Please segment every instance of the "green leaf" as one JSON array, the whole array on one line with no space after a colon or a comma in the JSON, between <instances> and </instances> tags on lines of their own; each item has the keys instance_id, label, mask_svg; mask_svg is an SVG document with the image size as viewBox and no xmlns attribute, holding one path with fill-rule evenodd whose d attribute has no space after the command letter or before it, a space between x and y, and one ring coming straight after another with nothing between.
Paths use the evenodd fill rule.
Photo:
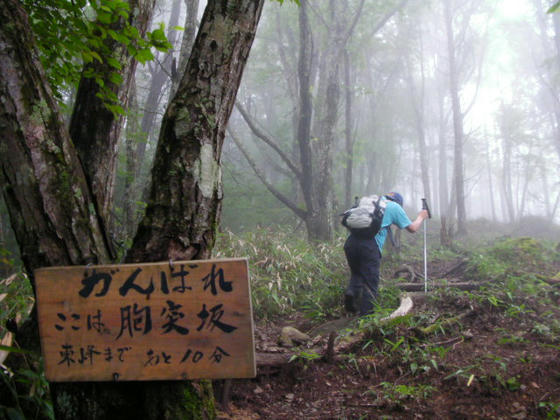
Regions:
<instances>
[{"instance_id":1,"label":"green leaf","mask_svg":"<svg viewBox=\"0 0 560 420\"><path fill-rule=\"evenodd\" d=\"M122 65L121 64L119 61L112 57L108 57L107 59L107 63L112 67L118 70L120 70L122 69Z\"/></svg>"},{"instance_id":2,"label":"green leaf","mask_svg":"<svg viewBox=\"0 0 560 420\"><path fill-rule=\"evenodd\" d=\"M139 50L135 56L136 59L143 64L149 61L154 59L154 57L152 53L149 49L141 49L143 50Z\"/></svg>"},{"instance_id":3,"label":"green leaf","mask_svg":"<svg viewBox=\"0 0 560 420\"><path fill-rule=\"evenodd\" d=\"M109 76L110 81L115 84L120 85L123 81L123 77L118 73L112 72Z\"/></svg>"},{"instance_id":4,"label":"green leaf","mask_svg":"<svg viewBox=\"0 0 560 420\"><path fill-rule=\"evenodd\" d=\"M550 7L547 11L547 13L553 13L557 12L560 8L560 2L557 2L557 3Z\"/></svg>"},{"instance_id":5,"label":"green leaf","mask_svg":"<svg viewBox=\"0 0 560 420\"><path fill-rule=\"evenodd\" d=\"M91 54L87 51L82 51L81 53L82 59L84 62L85 63L89 63L93 61L93 58Z\"/></svg>"},{"instance_id":6,"label":"green leaf","mask_svg":"<svg viewBox=\"0 0 560 420\"><path fill-rule=\"evenodd\" d=\"M127 45L130 43L130 39L121 33L110 29L107 32L114 40L119 42L125 45Z\"/></svg>"},{"instance_id":7,"label":"green leaf","mask_svg":"<svg viewBox=\"0 0 560 420\"><path fill-rule=\"evenodd\" d=\"M125 110L120 105L116 104L107 104L106 102L105 106L116 116L125 114Z\"/></svg>"},{"instance_id":8,"label":"green leaf","mask_svg":"<svg viewBox=\"0 0 560 420\"><path fill-rule=\"evenodd\" d=\"M167 38L163 29L162 28L154 30L150 34L149 32L149 37L152 41L167 42Z\"/></svg>"},{"instance_id":9,"label":"green leaf","mask_svg":"<svg viewBox=\"0 0 560 420\"><path fill-rule=\"evenodd\" d=\"M109 13L99 13L97 16L98 21L104 24L108 24L107 25L111 23L111 14Z\"/></svg>"},{"instance_id":10,"label":"green leaf","mask_svg":"<svg viewBox=\"0 0 560 420\"><path fill-rule=\"evenodd\" d=\"M90 51L90 55L97 60L99 61L97 62L103 63L103 61L101 57L98 53L94 51Z\"/></svg>"}]
</instances>

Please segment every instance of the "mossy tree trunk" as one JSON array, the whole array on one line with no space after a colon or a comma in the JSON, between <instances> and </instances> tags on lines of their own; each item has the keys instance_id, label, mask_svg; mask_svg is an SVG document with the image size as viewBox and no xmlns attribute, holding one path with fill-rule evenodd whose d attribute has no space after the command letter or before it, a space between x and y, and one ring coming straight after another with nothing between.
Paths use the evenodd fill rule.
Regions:
<instances>
[{"instance_id":1,"label":"mossy tree trunk","mask_svg":"<svg viewBox=\"0 0 560 420\"><path fill-rule=\"evenodd\" d=\"M17 0L0 0L0 182L26 270L30 276L37 267L112 262L108 236L100 222L99 206L60 114L43 72L25 13ZM209 0L186 72L164 118L153 171L153 184L147 211L127 260L131 262L176 259L206 258L211 254L220 213L222 196L220 158L225 129L259 20L264 0ZM204 418L213 416L213 400L208 382L129 382L125 383L71 383L52 386L54 408L57 419L159 419ZM36 334L31 341L31 346L39 347Z\"/></svg>"},{"instance_id":2,"label":"mossy tree trunk","mask_svg":"<svg viewBox=\"0 0 560 420\"><path fill-rule=\"evenodd\" d=\"M124 122L124 115L118 115L106 108L106 103L115 104L113 99L103 98L98 82L94 78L81 77L69 126L70 135L80 157L87 178L92 190L101 222L110 230L113 223L111 216L118 150L118 142ZM84 66L83 73L92 73L101 75L105 88L110 90L118 100L118 104L125 109L128 108L131 87L137 65L137 61L131 57L128 48L109 35L104 39L105 47L113 53L113 57L122 67L118 70L113 62L107 60L100 62L95 60ZM130 10L128 23L138 29L139 35L144 36L152 17L155 6L155 0L129 0ZM122 17L112 26L115 33L123 30L125 24ZM122 82L117 84L112 81L111 76L117 73L122 77Z\"/></svg>"},{"instance_id":3,"label":"mossy tree trunk","mask_svg":"<svg viewBox=\"0 0 560 420\"><path fill-rule=\"evenodd\" d=\"M164 116L152 172L152 185L145 217L141 222L132 247L127 256L127 261L159 261L169 259L202 259L210 256L221 211L222 192L221 171L221 154L226 126L233 107L242 72L251 47L264 0L238 0L229 2L210 1L207 6L185 72Z\"/></svg>"}]
</instances>

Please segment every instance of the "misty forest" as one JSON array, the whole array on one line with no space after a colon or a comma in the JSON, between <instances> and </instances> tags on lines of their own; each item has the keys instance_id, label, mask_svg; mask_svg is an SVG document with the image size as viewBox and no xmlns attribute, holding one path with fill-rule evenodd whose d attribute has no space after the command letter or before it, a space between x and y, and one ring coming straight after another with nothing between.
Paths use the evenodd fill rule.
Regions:
<instances>
[{"instance_id":1,"label":"misty forest","mask_svg":"<svg viewBox=\"0 0 560 420\"><path fill-rule=\"evenodd\" d=\"M0 419L560 419L560 2L547 0L0 0ZM246 259L248 268L248 319L254 353L231 356L253 361L254 377L238 378L217 366L229 358L228 348L216 347L211 374L170 381L158 377L138 380L51 380L47 376L37 270L46 267L93 267L166 262L173 274L174 261ZM349 295L351 257L345 256L354 234L341 223L343 214L364 197L384 195L384 222L394 210L411 219L360 242L375 245L380 288L367 300L373 309L363 314L351 305L361 296ZM59 367L112 360L110 350L63 347ZM187 319L208 320L209 311L182 313L181 305L167 299L169 324L176 334ZM147 324L150 290L128 318L130 336ZM213 335L231 333L231 312L210 308ZM148 350L146 363L173 373L172 356ZM78 329L79 315L59 312L57 329ZM233 283L220 272L218 291L229 292ZM131 277L127 287L146 294L147 287ZM54 303L63 291L55 283L47 292ZM164 272L154 282L167 294ZM198 345L193 327L185 345ZM360 285L361 294L368 292L369 273Z\"/></svg>"}]
</instances>

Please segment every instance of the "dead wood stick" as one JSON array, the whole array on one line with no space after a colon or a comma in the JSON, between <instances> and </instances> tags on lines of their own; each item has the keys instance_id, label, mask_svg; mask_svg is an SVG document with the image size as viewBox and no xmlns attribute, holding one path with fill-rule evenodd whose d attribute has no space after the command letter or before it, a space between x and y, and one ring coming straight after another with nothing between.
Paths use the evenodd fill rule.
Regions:
<instances>
[{"instance_id":1,"label":"dead wood stick","mask_svg":"<svg viewBox=\"0 0 560 420\"><path fill-rule=\"evenodd\" d=\"M445 319L441 322L437 323L437 322L423 328L419 328L419 331L424 335L428 335L432 333L440 327L450 325L458 322L462 319L470 315L476 311L471 309L463 313L453 317Z\"/></svg>"},{"instance_id":2,"label":"dead wood stick","mask_svg":"<svg viewBox=\"0 0 560 420\"><path fill-rule=\"evenodd\" d=\"M334 362L335 353L334 346L335 339L337 335L335 331L331 331L329 335L327 346L324 357L327 362L330 363Z\"/></svg>"}]
</instances>

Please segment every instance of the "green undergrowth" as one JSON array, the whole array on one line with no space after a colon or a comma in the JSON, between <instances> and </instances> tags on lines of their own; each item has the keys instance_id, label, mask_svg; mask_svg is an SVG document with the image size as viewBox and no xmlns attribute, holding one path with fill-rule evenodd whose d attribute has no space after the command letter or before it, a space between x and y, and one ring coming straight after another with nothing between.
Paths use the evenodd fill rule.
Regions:
<instances>
[{"instance_id":1,"label":"green undergrowth","mask_svg":"<svg viewBox=\"0 0 560 420\"><path fill-rule=\"evenodd\" d=\"M215 249L214 257L243 257L248 258L254 314L257 319L268 319L300 312L316 320L329 318L338 315L341 309L343 291L347 281L347 269L343 251L343 238L339 238L331 243L310 243L303 237L280 230L260 229L255 231L237 235L228 231L219 236Z\"/></svg>"},{"instance_id":2,"label":"green undergrowth","mask_svg":"<svg viewBox=\"0 0 560 420\"><path fill-rule=\"evenodd\" d=\"M479 289L464 291L448 287L430 291L425 304L411 314L388 321L385 317L398 306L396 299L400 292L393 287L382 288L375 314L358 320L350 334L362 333L360 341L355 343L346 356L346 369L363 376L373 375L375 366L367 360L375 360L377 364L394 369L400 377L406 377L405 383L397 385L384 381L374 389L377 399L401 403L413 394L418 399L425 389L430 394L440 391L430 386L434 383L456 385L464 389L473 385L482 392L494 396L517 392L528 387L522 376L523 366L530 366L535 355L530 350L536 346L544 351L560 348L560 288L545 281L557 277L560 270L560 257L556 243L527 237L498 239L492 244L461 251L461 257L468 260L463 279L484 284ZM457 345L474 339L480 326L495 349L487 354L474 353L461 356L450 357ZM553 398L539 406L539 412L557 417L560 400Z\"/></svg>"}]
</instances>

